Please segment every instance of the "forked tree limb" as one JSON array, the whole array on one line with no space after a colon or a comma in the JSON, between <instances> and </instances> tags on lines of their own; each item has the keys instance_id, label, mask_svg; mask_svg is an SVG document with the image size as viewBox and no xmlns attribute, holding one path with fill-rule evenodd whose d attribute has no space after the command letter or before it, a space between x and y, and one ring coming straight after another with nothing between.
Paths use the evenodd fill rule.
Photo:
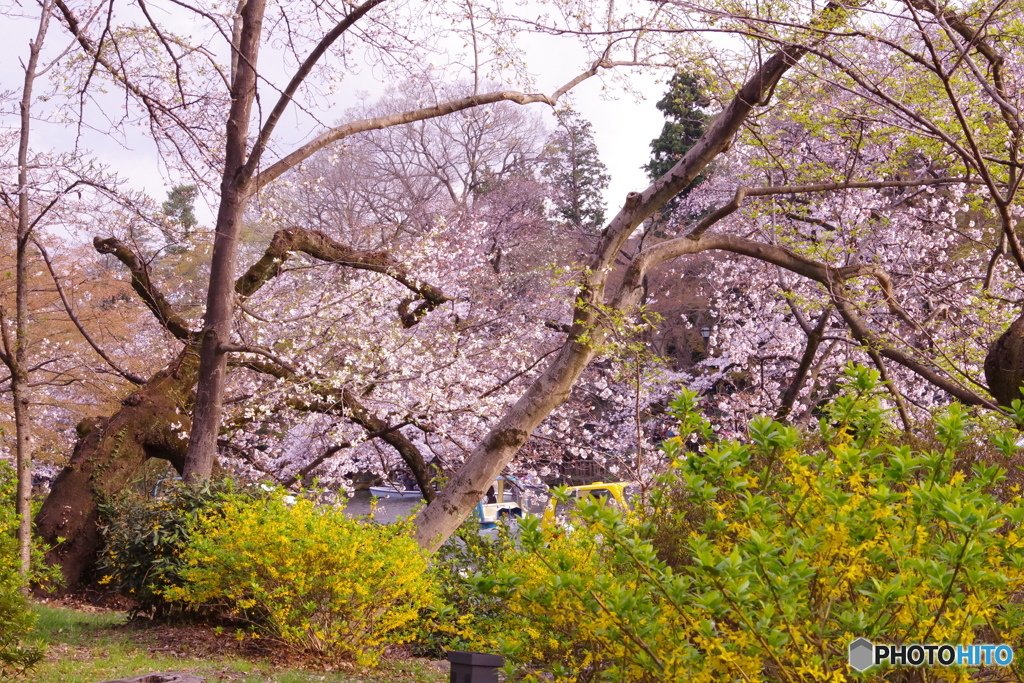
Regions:
<instances>
[{"instance_id":1,"label":"forked tree limb","mask_svg":"<svg viewBox=\"0 0 1024 683\"><path fill-rule=\"evenodd\" d=\"M806 381L809 374L832 313L832 307L827 307L821 314L817 323L812 329L805 329L807 336L805 348L796 372L783 395L775 416L776 421L785 420L790 414L798 396ZM795 306L791 306L795 313L799 310Z\"/></svg>"},{"instance_id":2,"label":"forked tree limb","mask_svg":"<svg viewBox=\"0 0 1024 683\"><path fill-rule=\"evenodd\" d=\"M42 257L54 283L64 308L69 317L82 336L92 349L118 374L133 384L141 386L147 379L121 368L90 335L73 309L46 250L37 239L35 245Z\"/></svg>"},{"instance_id":3,"label":"forked tree limb","mask_svg":"<svg viewBox=\"0 0 1024 683\"><path fill-rule=\"evenodd\" d=\"M593 63L590 68L581 73L549 95L541 93L526 93L508 90L476 94L466 97L453 99L430 106L349 122L326 131L258 173L254 166L246 169L255 174L245 190L250 195L255 193L320 150L345 138L359 133L441 117L464 110L501 102L510 102L522 105L541 103L554 107L563 95L578 84L595 75L602 69L624 66L636 66L637 62L624 62L612 61L602 58Z\"/></svg>"},{"instance_id":4,"label":"forked tree limb","mask_svg":"<svg viewBox=\"0 0 1024 683\"><path fill-rule=\"evenodd\" d=\"M189 344L194 344L198 339L198 335L178 313L153 281L148 264L131 249L114 236L104 239L95 236L93 241L94 247L98 253L113 255L127 267L131 274L131 286L153 313L162 326L177 338Z\"/></svg>"},{"instance_id":5,"label":"forked tree limb","mask_svg":"<svg viewBox=\"0 0 1024 683\"><path fill-rule=\"evenodd\" d=\"M426 313L450 299L438 288L413 277L388 253L352 249L319 232L298 228L277 231L263 257L235 282L235 292L242 296L250 296L281 272L283 263L292 251L300 251L320 260L383 274L394 279L416 294L417 298L401 302L399 309L406 327L413 325ZM192 346L198 342L198 334L192 331L152 280L148 264L131 249L115 237L103 239L96 237L93 244L98 252L113 255L127 267L132 276L132 286L163 326L178 338ZM351 391L344 390L342 403L346 416L393 447L409 466L428 501L434 496L429 472L419 451L399 430L372 415ZM268 349L243 345L223 344L223 352L258 354L271 362L244 362L245 367L286 379L294 379L298 373L294 367ZM410 311L409 304L418 300L420 304Z\"/></svg>"},{"instance_id":6,"label":"forked tree limb","mask_svg":"<svg viewBox=\"0 0 1024 683\"><path fill-rule=\"evenodd\" d=\"M397 281L416 295L416 299L406 300L399 304L399 313L405 327L410 327L430 311L451 299L438 288L414 277L393 257L386 251L358 250L338 242L321 232L297 227L277 231L263 256L236 281L235 292L241 296L248 297L281 272L284 263L292 252L301 252L326 263L333 263L356 269L380 273ZM410 304L419 299L420 304L410 310Z\"/></svg>"}]
</instances>

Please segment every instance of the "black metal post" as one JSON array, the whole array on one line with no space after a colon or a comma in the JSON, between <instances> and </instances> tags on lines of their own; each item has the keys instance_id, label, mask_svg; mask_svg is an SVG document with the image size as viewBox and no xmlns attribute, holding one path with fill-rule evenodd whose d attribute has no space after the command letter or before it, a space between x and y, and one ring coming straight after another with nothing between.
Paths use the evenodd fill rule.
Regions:
<instances>
[{"instance_id":1,"label":"black metal post","mask_svg":"<svg viewBox=\"0 0 1024 683\"><path fill-rule=\"evenodd\" d=\"M498 683L498 674L497 669L504 665L502 656L483 653L461 652L448 652L448 659L451 664L450 675L450 683Z\"/></svg>"}]
</instances>

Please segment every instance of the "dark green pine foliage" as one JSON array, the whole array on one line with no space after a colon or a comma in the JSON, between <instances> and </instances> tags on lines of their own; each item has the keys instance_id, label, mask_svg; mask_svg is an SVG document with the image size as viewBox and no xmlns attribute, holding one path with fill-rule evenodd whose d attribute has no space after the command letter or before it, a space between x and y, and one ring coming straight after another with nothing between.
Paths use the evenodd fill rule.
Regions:
<instances>
[{"instance_id":1,"label":"dark green pine foliage","mask_svg":"<svg viewBox=\"0 0 1024 683\"><path fill-rule=\"evenodd\" d=\"M576 229L596 231L603 227L605 211L602 193L607 187L610 179L607 168L601 160L593 136L592 125L572 109L563 109L555 112L559 126L549 139L545 152L543 174L553 184L555 191L554 201L557 215Z\"/></svg>"},{"instance_id":2,"label":"dark green pine foliage","mask_svg":"<svg viewBox=\"0 0 1024 683\"><path fill-rule=\"evenodd\" d=\"M698 78L689 73L677 72L669 82L669 90L656 106L665 115L666 121L659 137L651 141L652 158L643 168L652 181L667 173L686 153L696 142L704 132L709 122L709 117L704 110L709 104L707 97L702 93L701 84ZM706 177L706 170L688 188L679 194L684 195L695 185Z\"/></svg>"},{"instance_id":3,"label":"dark green pine foliage","mask_svg":"<svg viewBox=\"0 0 1024 683\"><path fill-rule=\"evenodd\" d=\"M197 194L197 187L193 185L177 185L168 192L168 199L162 205L163 214L168 217L171 223L176 225L183 229L185 238L189 236L192 228L196 226L197 220L194 214L194 204Z\"/></svg>"}]
</instances>

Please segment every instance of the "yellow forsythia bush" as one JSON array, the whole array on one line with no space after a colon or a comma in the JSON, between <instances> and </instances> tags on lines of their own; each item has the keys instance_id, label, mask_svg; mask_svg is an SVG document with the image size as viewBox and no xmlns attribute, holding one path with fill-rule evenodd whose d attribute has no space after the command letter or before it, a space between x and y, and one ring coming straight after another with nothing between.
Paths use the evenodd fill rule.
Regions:
<instances>
[{"instance_id":1,"label":"yellow forsythia bush","mask_svg":"<svg viewBox=\"0 0 1024 683\"><path fill-rule=\"evenodd\" d=\"M470 577L468 583L483 596L500 600L505 608L486 623L509 663L510 680L552 683L657 683L682 680L690 683L813 682L1024 681L1024 657L1009 664L920 668L885 664L858 673L848 665L848 645L859 637L876 644L1005 644L1024 652L1024 505L1019 486L1020 431L977 422L957 403L934 416L912 439L889 428L877 372L851 366L843 393L836 395L813 435L765 418L754 418L744 441L716 441L688 391L670 406L680 423L679 435L662 445L671 466L631 517L593 501L579 501L570 528L545 527L535 519L523 519L518 546L503 554L500 564ZM684 451L685 436L699 433L705 441L700 451ZM1014 427L1024 427L1024 403L1014 402Z\"/></svg>"},{"instance_id":2,"label":"yellow forsythia bush","mask_svg":"<svg viewBox=\"0 0 1024 683\"><path fill-rule=\"evenodd\" d=\"M351 657L361 664L374 665L387 645L409 641L417 627L420 611L436 602L437 593L424 556L410 536L408 524L382 526L345 515L342 509L277 494L267 500L229 499L217 512L200 516L184 554L183 586L167 588L164 597L200 606L221 605L259 626L269 635L305 651L336 657Z\"/></svg>"},{"instance_id":3,"label":"yellow forsythia bush","mask_svg":"<svg viewBox=\"0 0 1024 683\"><path fill-rule=\"evenodd\" d=\"M506 659L511 680L539 683L548 680L564 683L587 683L601 679L612 659L629 646L616 626L616 617L607 611L601 601L609 585L618 586L625 573L618 570L600 535L593 533L589 527L570 529L542 527L537 517L527 517L521 524L525 545L502 540L501 559L486 572L477 572L466 580L472 592L480 596L495 598L500 608L488 612L476 611L473 625L478 647L486 651L495 647Z\"/></svg>"}]
</instances>

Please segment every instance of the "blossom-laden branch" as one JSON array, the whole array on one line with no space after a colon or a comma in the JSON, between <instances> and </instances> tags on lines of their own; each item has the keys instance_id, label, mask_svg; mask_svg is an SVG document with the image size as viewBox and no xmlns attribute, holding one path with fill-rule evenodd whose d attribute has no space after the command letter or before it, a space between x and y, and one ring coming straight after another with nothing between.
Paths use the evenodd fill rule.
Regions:
<instances>
[{"instance_id":1,"label":"blossom-laden branch","mask_svg":"<svg viewBox=\"0 0 1024 683\"><path fill-rule=\"evenodd\" d=\"M366 430L368 439L379 438L395 449L412 472L425 499L429 502L435 498L430 471L420 451L399 429L407 424L392 425L371 413L351 390L334 388L312 380L303 386L313 397L296 397L288 401L288 407L297 410L317 412L327 414L343 415ZM241 364L252 370L282 379L296 379L296 372L291 366L276 359L272 363L247 361ZM245 349L245 351L269 357L274 354L263 353L264 349Z\"/></svg>"},{"instance_id":2,"label":"blossom-laden branch","mask_svg":"<svg viewBox=\"0 0 1024 683\"><path fill-rule=\"evenodd\" d=\"M891 288L887 288L888 276L882 268L872 264L859 264L844 266L831 266L808 258L786 248L733 235L708 233L697 239L686 237L672 239L645 249L631 263L615 300L618 307L636 299L644 276L651 267L671 259L712 250L726 251L770 263L824 285L833 303L857 341L887 358L907 368L924 379L965 403L1000 410L997 405L902 351L884 343L863 320L845 287L845 282L858 277L871 277L880 282L891 311L895 305L891 297Z\"/></svg>"},{"instance_id":3,"label":"blossom-laden branch","mask_svg":"<svg viewBox=\"0 0 1024 683\"><path fill-rule=\"evenodd\" d=\"M329 447L293 474L280 482L282 486L289 487L304 480L318 467L334 455L343 450L354 447L357 443L346 441ZM382 438L411 424L407 421L390 426L385 429L369 433L364 437L367 441L378 438ZM434 496L433 490L428 488L430 499Z\"/></svg>"},{"instance_id":4,"label":"blossom-laden branch","mask_svg":"<svg viewBox=\"0 0 1024 683\"><path fill-rule=\"evenodd\" d=\"M392 278L403 285L417 296L413 299L405 299L399 306L399 314L405 327L412 327L425 315L438 306L450 300L441 290L412 276L395 258L385 251L371 251L354 249L336 241L321 232L295 227L277 231L262 258L250 267L237 281L235 287L236 293L244 297L250 296L268 281L280 273L284 262L292 252L301 252L321 261L382 274ZM421 302L414 307L410 305L417 300Z\"/></svg>"},{"instance_id":5,"label":"blossom-laden branch","mask_svg":"<svg viewBox=\"0 0 1024 683\"><path fill-rule=\"evenodd\" d=\"M405 326L410 327L429 311L450 299L437 288L414 278L386 252L375 252L352 249L316 231L294 228L277 232L263 257L235 282L235 292L242 296L250 296L281 272L282 264L291 252L300 251L320 260L387 275L404 285L420 298L420 304L409 311L410 299L403 300L399 308ZM372 415L350 390L342 390L340 403L326 399L332 392L324 388L321 400L302 408L341 413L393 447L410 468L428 501L434 497L430 474L419 450L395 427ZM115 237L101 239L96 237L93 244L99 253L113 255L127 267L132 276L132 286L164 327L178 338L193 346L198 343L198 334L191 329L153 282L148 264L130 248ZM295 379L298 375L296 368L273 352L262 347L222 343L221 350L226 353L256 354L267 358L270 362L244 362L245 367L284 379Z\"/></svg>"}]
</instances>

